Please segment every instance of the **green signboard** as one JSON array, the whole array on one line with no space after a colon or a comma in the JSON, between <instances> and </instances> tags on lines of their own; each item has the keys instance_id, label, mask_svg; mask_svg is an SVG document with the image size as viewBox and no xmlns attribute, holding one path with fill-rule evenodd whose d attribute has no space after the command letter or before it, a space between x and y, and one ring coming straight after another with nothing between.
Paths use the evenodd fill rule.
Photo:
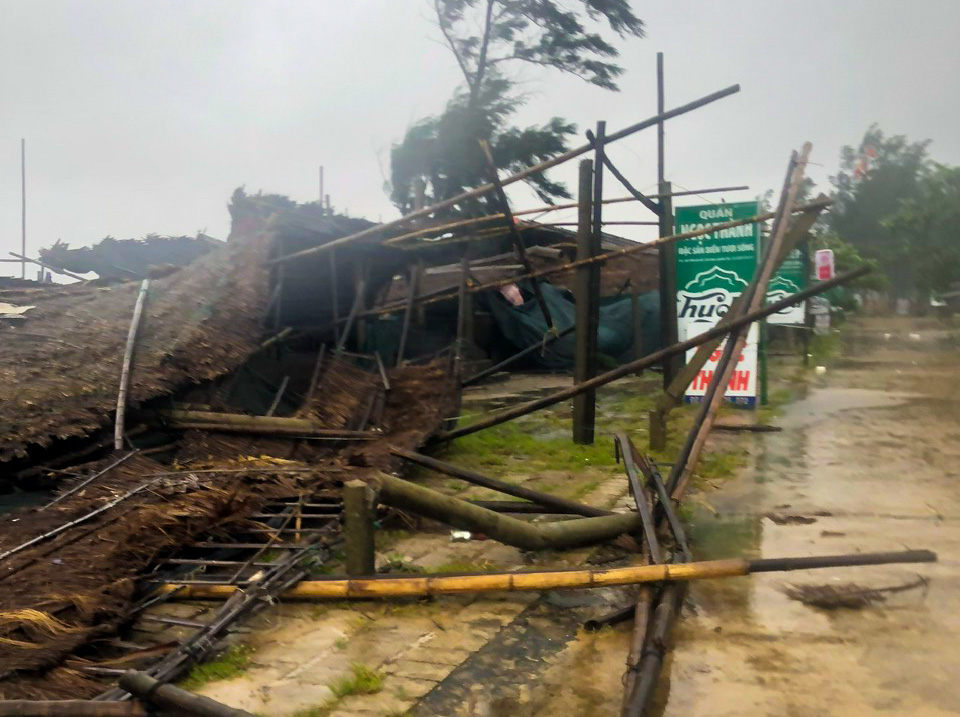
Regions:
<instances>
[{"instance_id":1,"label":"green signboard","mask_svg":"<svg viewBox=\"0 0 960 717\"><path fill-rule=\"evenodd\" d=\"M797 248L785 259L780 268L769 283L766 298L767 303L773 303L798 292L807 287L808 277L806 254L803 249ZM805 301L770 315L766 321L770 324L803 326L805 319Z\"/></svg>"},{"instance_id":2,"label":"green signboard","mask_svg":"<svg viewBox=\"0 0 960 717\"><path fill-rule=\"evenodd\" d=\"M753 278L757 267L760 242L760 225L755 223L719 230L699 237L678 242L676 246L676 272L678 335L682 341L709 330L725 315L733 300L743 292ZM758 213L757 201L675 208L675 231L682 233L703 229L709 226L754 216ZM726 392L727 399L737 404L751 406L756 405L757 383L758 326L754 323L749 330L747 342ZM693 402L701 400L717 366L720 353L719 349L707 361L687 390L687 400Z\"/></svg>"}]
</instances>

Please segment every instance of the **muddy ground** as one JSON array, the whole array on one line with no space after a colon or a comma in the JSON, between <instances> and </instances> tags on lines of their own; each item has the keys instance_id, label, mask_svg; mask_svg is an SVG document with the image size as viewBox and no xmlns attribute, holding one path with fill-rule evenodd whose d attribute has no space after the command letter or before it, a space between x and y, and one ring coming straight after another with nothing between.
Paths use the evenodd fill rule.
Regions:
<instances>
[{"instance_id":1,"label":"muddy ground","mask_svg":"<svg viewBox=\"0 0 960 717\"><path fill-rule=\"evenodd\" d=\"M766 557L927 548L940 552L939 564L764 575L693 583L675 636L675 648L663 674L656 710L661 715L960 715L960 646L960 353L949 332L931 322L862 320L846 328L840 356L821 360L827 370L798 383L798 365L785 360L777 369L779 390L791 392L795 400L761 417L784 428L780 433L744 436L718 435L711 439L713 476L705 473L690 501L690 520L697 558ZM279 605L238 636L250 653L227 678L198 687L200 692L261 714L306 717L361 715L619 715L623 666L632 627L628 624L590 634L579 628L584 619L630 599L624 591L607 590L451 598L393 604ZM546 454L534 462L518 435L503 434L449 459L496 475L618 510L630 506L622 473L600 450L578 454L576 468L548 456L569 433L567 409L562 407L519 431L535 434ZM449 531L425 524L425 534L393 529L378 535L378 560L400 569L452 570L601 563L623 557L607 549L535 556L489 541L450 542ZM784 594L788 586L856 583L869 588L911 583L919 575L931 578L928 585L889 596L888 601L859 609L826 610L803 605ZM601 395L601 432L627 427L639 445L646 443L637 396L653 392L655 376L632 378ZM464 405L464 412L487 410L491 401L564 383L566 379L522 378L487 386ZM494 497L444 478L423 476L436 487L468 497ZM483 456L513 444L517 456ZM203 606L179 605L185 616L198 615ZM356 677L366 669L378 676L372 683ZM673 430L680 432L687 417L681 413Z\"/></svg>"}]
</instances>

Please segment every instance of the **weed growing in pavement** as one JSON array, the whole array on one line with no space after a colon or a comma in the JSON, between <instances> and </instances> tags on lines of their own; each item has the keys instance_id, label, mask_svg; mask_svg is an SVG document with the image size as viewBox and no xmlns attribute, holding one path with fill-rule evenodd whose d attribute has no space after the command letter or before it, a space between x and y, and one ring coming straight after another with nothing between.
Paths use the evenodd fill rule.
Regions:
<instances>
[{"instance_id":1,"label":"weed growing in pavement","mask_svg":"<svg viewBox=\"0 0 960 717\"><path fill-rule=\"evenodd\" d=\"M179 685L184 689L193 691L209 683L228 679L242 674L250 665L250 658L253 651L249 646L241 645L232 645L216 659L203 663L194 666L188 675Z\"/></svg>"},{"instance_id":2,"label":"weed growing in pavement","mask_svg":"<svg viewBox=\"0 0 960 717\"><path fill-rule=\"evenodd\" d=\"M361 663L352 663L350 674L340 678L329 687L338 698L354 695L373 694L380 692L383 688L384 677L378 672Z\"/></svg>"}]
</instances>

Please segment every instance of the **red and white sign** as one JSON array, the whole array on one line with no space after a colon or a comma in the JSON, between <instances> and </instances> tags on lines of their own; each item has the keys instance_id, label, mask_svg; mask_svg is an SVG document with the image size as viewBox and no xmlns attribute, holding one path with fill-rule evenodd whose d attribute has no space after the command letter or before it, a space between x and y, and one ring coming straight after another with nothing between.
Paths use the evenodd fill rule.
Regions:
<instances>
[{"instance_id":1,"label":"red and white sign","mask_svg":"<svg viewBox=\"0 0 960 717\"><path fill-rule=\"evenodd\" d=\"M734 369L725 393L726 399L731 403L744 406L752 406L756 405L759 328L756 323L750 326L747 337L747 341ZM726 343L726 339L716 349L692 381L685 395L687 403L699 403L703 401L708 386L716 371ZM694 356L696 350L690 350L687 354L688 362Z\"/></svg>"},{"instance_id":2,"label":"red and white sign","mask_svg":"<svg viewBox=\"0 0 960 717\"><path fill-rule=\"evenodd\" d=\"M833 250L829 249L820 249L815 252L815 260L816 280L823 281L833 279L835 275L834 254Z\"/></svg>"}]
</instances>

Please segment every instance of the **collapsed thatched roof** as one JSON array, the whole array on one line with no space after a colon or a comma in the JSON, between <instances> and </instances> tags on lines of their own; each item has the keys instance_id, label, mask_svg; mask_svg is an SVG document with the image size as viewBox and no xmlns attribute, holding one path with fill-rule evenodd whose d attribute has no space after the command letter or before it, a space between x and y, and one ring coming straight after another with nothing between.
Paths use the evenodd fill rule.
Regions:
<instances>
[{"instance_id":1,"label":"collapsed thatched roof","mask_svg":"<svg viewBox=\"0 0 960 717\"><path fill-rule=\"evenodd\" d=\"M17 327L0 326L0 405L0 462L26 455L29 446L46 446L55 439L88 435L108 422L115 405L126 338L138 290L137 282L107 288L83 289L62 293L37 304ZM175 273L152 281L137 341L129 398L133 405L172 391L184 384L212 379L237 367L256 347L268 298L269 275L264 265L271 239L262 222L246 222L227 244Z\"/></svg>"},{"instance_id":2,"label":"collapsed thatched roof","mask_svg":"<svg viewBox=\"0 0 960 717\"><path fill-rule=\"evenodd\" d=\"M119 279L142 278L148 275L151 267L167 265L184 266L219 247L222 243L199 232L196 237L148 235L142 239L130 239L118 240L109 236L90 247L70 248L69 244L58 241L52 247L40 250L40 257L43 262L52 267L80 273L95 272L102 278Z\"/></svg>"}]
</instances>

